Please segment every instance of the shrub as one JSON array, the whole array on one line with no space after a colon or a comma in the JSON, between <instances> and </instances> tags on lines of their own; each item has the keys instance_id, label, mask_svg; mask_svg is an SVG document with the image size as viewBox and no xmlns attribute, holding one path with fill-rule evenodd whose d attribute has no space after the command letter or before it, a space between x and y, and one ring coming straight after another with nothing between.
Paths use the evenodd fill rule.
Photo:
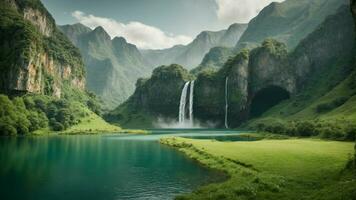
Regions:
<instances>
[{"instance_id":1,"label":"shrub","mask_svg":"<svg viewBox=\"0 0 356 200\"><path fill-rule=\"evenodd\" d=\"M17 131L15 127L14 127L9 123L1 121L0 122L0 134L3 136L13 136L17 135Z\"/></svg>"},{"instance_id":2,"label":"shrub","mask_svg":"<svg viewBox=\"0 0 356 200\"><path fill-rule=\"evenodd\" d=\"M52 129L55 131L60 131L65 130L64 126L60 123L58 122L54 122L52 125Z\"/></svg>"}]
</instances>

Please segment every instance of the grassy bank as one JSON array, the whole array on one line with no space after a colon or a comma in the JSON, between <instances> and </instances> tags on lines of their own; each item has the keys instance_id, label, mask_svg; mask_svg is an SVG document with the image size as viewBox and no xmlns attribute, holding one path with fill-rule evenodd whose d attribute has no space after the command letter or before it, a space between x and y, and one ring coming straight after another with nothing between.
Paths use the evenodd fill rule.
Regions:
<instances>
[{"instance_id":1,"label":"grassy bank","mask_svg":"<svg viewBox=\"0 0 356 200\"><path fill-rule=\"evenodd\" d=\"M182 196L176 198L181 199L289 199L351 199L356 196L356 176L352 173L344 170L347 162L353 153L353 143L330 141L325 141L313 139L264 140L253 142L222 142L207 140L198 140L179 138L164 138L159 142L177 148L188 156L212 168L224 171L229 174L231 178L226 182L217 184L213 184L203 187L192 193Z\"/></svg>"}]
</instances>

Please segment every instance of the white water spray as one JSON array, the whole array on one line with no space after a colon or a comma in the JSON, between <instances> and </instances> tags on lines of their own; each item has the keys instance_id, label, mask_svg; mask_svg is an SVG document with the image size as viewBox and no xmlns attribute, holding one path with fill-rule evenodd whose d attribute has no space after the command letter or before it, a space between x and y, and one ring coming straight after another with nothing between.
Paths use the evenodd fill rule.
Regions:
<instances>
[{"instance_id":1,"label":"white water spray","mask_svg":"<svg viewBox=\"0 0 356 200\"><path fill-rule=\"evenodd\" d=\"M230 128L228 126L228 82L229 78L227 77L226 76L225 85L225 127L226 129Z\"/></svg>"},{"instance_id":2,"label":"white water spray","mask_svg":"<svg viewBox=\"0 0 356 200\"><path fill-rule=\"evenodd\" d=\"M196 81L192 81L191 83L190 81L190 90L189 105L189 119L192 126L193 124L193 108L194 92L194 82Z\"/></svg>"},{"instance_id":3,"label":"white water spray","mask_svg":"<svg viewBox=\"0 0 356 200\"><path fill-rule=\"evenodd\" d=\"M190 81L192 82L186 82L182 90L180 101L179 112L179 124L183 126L188 126L193 127L194 123L193 125L194 120L193 117L193 112L194 94L194 81ZM188 95L188 87L189 89L189 112L189 124L185 124L186 120L186 106Z\"/></svg>"},{"instance_id":4,"label":"white water spray","mask_svg":"<svg viewBox=\"0 0 356 200\"><path fill-rule=\"evenodd\" d=\"M182 90L180 101L179 112L179 123L184 123L185 119L186 109L185 110L186 106L186 100L188 89L189 83L191 82L186 82Z\"/></svg>"}]
</instances>

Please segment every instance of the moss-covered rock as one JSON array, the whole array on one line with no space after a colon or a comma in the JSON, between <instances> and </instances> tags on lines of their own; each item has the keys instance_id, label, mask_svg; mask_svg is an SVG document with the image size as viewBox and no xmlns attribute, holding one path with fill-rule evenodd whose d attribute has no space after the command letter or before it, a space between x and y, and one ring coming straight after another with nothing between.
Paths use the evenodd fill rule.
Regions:
<instances>
[{"instance_id":1,"label":"moss-covered rock","mask_svg":"<svg viewBox=\"0 0 356 200\"><path fill-rule=\"evenodd\" d=\"M60 31L56 27L54 20L39 0L0 0L1 9L0 18L0 47L2 50L0 53L0 91L7 94L18 93L29 93L46 94L60 97L62 92L63 82L68 82L70 86L83 90L85 85L85 76L84 67L80 53Z\"/></svg>"},{"instance_id":2,"label":"moss-covered rock","mask_svg":"<svg viewBox=\"0 0 356 200\"><path fill-rule=\"evenodd\" d=\"M152 125L152 121L156 120L160 117L176 119L178 115L181 91L185 83L193 79L189 72L180 65L173 64L168 66L161 66L155 69L150 79L139 79L136 84L136 88L135 92L128 100L106 116L109 121L120 123L123 126L130 124L134 121L147 120L151 122L147 122L148 126Z\"/></svg>"}]
</instances>

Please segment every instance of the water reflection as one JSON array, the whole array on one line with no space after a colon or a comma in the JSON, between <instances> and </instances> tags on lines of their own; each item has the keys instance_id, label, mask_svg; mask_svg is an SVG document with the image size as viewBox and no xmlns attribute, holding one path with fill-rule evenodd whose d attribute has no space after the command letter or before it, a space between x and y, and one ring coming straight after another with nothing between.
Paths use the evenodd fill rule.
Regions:
<instances>
[{"instance_id":1,"label":"water reflection","mask_svg":"<svg viewBox=\"0 0 356 200\"><path fill-rule=\"evenodd\" d=\"M81 199L171 199L178 194L191 191L192 189L211 181L221 180L220 174L206 169L172 149L158 143L157 139L165 134L155 134L147 136L62 136L27 138L0 138L0 145L0 191L4 199Z\"/></svg>"}]
</instances>

